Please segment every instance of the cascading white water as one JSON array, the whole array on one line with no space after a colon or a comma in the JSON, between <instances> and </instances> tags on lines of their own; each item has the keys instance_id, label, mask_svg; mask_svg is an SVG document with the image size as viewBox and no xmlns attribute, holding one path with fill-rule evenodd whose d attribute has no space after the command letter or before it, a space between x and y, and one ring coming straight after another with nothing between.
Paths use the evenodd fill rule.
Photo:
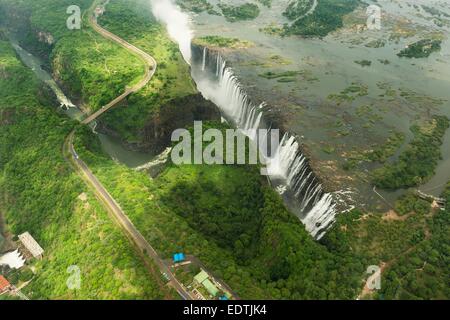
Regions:
<instances>
[{"instance_id":1,"label":"cascading white water","mask_svg":"<svg viewBox=\"0 0 450 320\"><path fill-rule=\"evenodd\" d=\"M290 135L287 132L283 137L276 152L268 161L267 171L271 179L278 179L283 180L300 203L301 211L309 209L301 219L305 225L307 230L315 237L319 239L323 236L322 230L326 230L333 222L337 213L331 194L325 193L311 170L305 157L301 152L300 147L294 136Z\"/></svg>"},{"instance_id":2,"label":"cascading white water","mask_svg":"<svg viewBox=\"0 0 450 320\"><path fill-rule=\"evenodd\" d=\"M228 118L233 120L237 128L241 129L250 139L255 140L256 131L260 126L262 115L261 111L263 104L256 106L252 104L245 93L242 89L238 80L234 75L232 70L226 66L226 62L221 55L217 55L215 59L215 65L217 69L213 72L218 76L218 82L214 83L210 80L205 78L201 79L194 75L199 91L208 99L215 103L224 113ZM210 54L205 46L202 62L202 71L205 72L207 57Z\"/></svg>"},{"instance_id":3,"label":"cascading white water","mask_svg":"<svg viewBox=\"0 0 450 320\"><path fill-rule=\"evenodd\" d=\"M332 195L324 192L321 185L310 168L307 160L303 154L295 137L287 133L282 139L276 151L266 160L268 173L271 180L282 180L294 195L302 212L300 219L314 238L319 239L334 221L337 213ZM261 125L263 118L263 111L264 103L258 106L253 104L243 89L233 71L220 54L211 52L205 47L203 50L202 59L200 67L201 75L196 74L196 67L192 69L192 74L199 90L205 98L215 103L229 119L251 139L254 140L256 131ZM169 0L150 0L154 16L166 25L170 35L178 44L185 60L192 66L192 53L191 42L193 34L189 26L189 17ZM210 75L215 75L215 79L211 79Z\"/></svg>"},{"instance_id":4,"label":"cascading white water","mask_svg":"<svg viewBox=\"0 0 450 320\"><path fill-rule=\"evenodd\" d=\"M207 51L206 53L207 48L205 47L204 46L203 52L203 56L202 71L205 71L206 63L206 55Z\"/></svg>"},{"instance_id":5,"label":"cascading white water","mask_svg":"<svg viewBox=\"0 0 450 320\"><path fill-rule=\"evenodd\" d=\"M59 103L61 108L67 108L65 109L73 108L77 108L62 91L53 79L52 79L50 80L45 81L55 94Z\"/></svg>"},{"instance_id":6,"label":"cascading white water","mask_svg":"<svg viewBox=\"0 0 450 320\"><path fill-rule=\"evenodd\" d=\"M64 93L57 84L50 74L43 70L37 60L31 54L27 52L13 39L11 41L12 45L21 58L38 76L42 80L46 83L55 94L57 99L60 104L60 107L66 110L73 108L77 108Z\"/></svg>"},{"instance_id":7,"label":"cascading white water","mask_svg":"<svg viewBox=\"0 0 450 320\"><path fill-rule=\"evenodd\" d=\"M277 149L266 161L268 174L271 180L283 181L294 195L302 212L301 220L305 224L306 228L315 238L319 239L323 236L323 232L333 223L337 212L331 194L324 193L322 186L317 180L300 148L299 144L294 136L286 133L283 137ZM233 71L218 52L210 52L207 48L203 48L201 67L202 73L217 75L215 81L206 76L194 76L200 91L207 98L214 102L235 125L253 140L257 137L253 136L259 127L260 128L263 117L263 111L264 103L258 106L252 103Z\"/></svg>"}]
</instances>

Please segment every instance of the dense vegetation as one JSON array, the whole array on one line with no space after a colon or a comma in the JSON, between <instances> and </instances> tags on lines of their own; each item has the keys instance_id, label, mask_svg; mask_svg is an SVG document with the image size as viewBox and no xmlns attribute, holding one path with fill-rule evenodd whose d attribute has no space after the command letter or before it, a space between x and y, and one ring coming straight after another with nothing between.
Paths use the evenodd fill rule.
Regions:
<instances>
[{"instance_id":1,"label":"dense vegetation","mask_svg":"<svg viewBox=\"0 0 450 320\"><path fill-rule=\"evenodd\" d=\"M449 236L450 232L450 182L443 195L447 202L446 207L444 211L435 211L430 215L425 215L425 220L422 234L417 232L415 245L398 257L395 262L387 271L383 276L382 283L382 288L377 297L385 299L448 299L450 295L450 288L448 285L448 281L450 274L449 266L450 260L450 240Z\"/></svg>"},{"instance_id":2,"label":"dense vegetation","mask_svg":"<svg viewBox=\"0 0 450 320\"><path fill-rule=\"evenodd\" d=\"M260 11L259 7L255 4L251 3L247 3L237 6L229 5L220 3L219 6L224 16L229 22L233 22L247 20L252 20L259 16Z\"/></svg>"},{"instance_id":3,"label":"dense vegetation","mask_svg":"<svg viewBox=\"0 0 450 320\"><path fill-rule=\"evenodd\" d=\"M412 213L410 212L415 212L419 214L427 214L430 210L430 202L419 198L415 194L411 193L407 193L398 199L395 204L395 211L400 215L404 215Z\"/></svg>"},{"instance_id":4,"label":"dense vegetation","mask_svg":"<svg viewBox=\"0 0 450 320\"><path fill-rule=\"evenodd\" d=\"M237 292L242 298L280 298L289 299L312 298L354 298L364 271L362 264L351 259L346 262L343 256L332 254L310 237L298 219L286 210L280 198L267 184L256 167L216 165L209 166L197 165L170 166L157 178L151 181L146 174L134 171L101 156L98 145L93 138L79 136L76 148L81 157L87 161L96 174L121 205L135 224L163 256L169 257L173 252L182 251L196 256Z\"/></svg>"},{"instance_id":5,"label":"dense vegetation","mask_svg":"<svg viewBox=\"0 0 450 320\"><path fill-rule=\"evenodd\" d=\"M357 151L349 153L343 166L343 170L350 170L355 168L360 164L374 162L384 163L394 156L397 151L404 143L405 139L405 135L403 133L396 131L392 131L384 143L374 146L374 148L363 152Z\"/></svg>"},{"instance_id":6,"label":"dense vegetation","mask_svg":"<svg viewBox=\"0 0 450 320\"><path fill-rule=\"evenodd\" d=\"M219 14L214 8L214 6L209 3L208 0L177 0L176 2L182 9L196 13L200 13L205 11L213 15L219 15Z\"/></svg>"},{"instance_id":7,"label":"dense vegetation","mask_svg":"<svg viewBox=\"0 0 450 320\"><path fill-rule=\"evenodd\" d=\"M343 16L352 12L360 5L360 0L320 0L314 12L302 18L301 17L307 12L302 8L309 8L309 6L304 4L310 0L296 0L300 3L297 5L292 4L288 6L284 14L290 19L295 21L290 25L285 28L287 34L293 34L310 37L323 37L327 35L331 32L342 27L343 25Z\"/></svg>"},{"instance_id":8,"label":"dense vegetation","mask_svg":"<svg viewBox=\"0 0 450 320\"><path fill-rule=\"evenodd\" d=\"M30 51L46 57L53 70L55 78L60 81L71 97L77 97L87 109L96 110L113 99L125 90L126 86L138 81L144 75L144 64L136 57L130 54L124 49L99 35L89 27L86 17L81 30L69 30L66 26L66 20L68 16L66 12L67 7L73 4L71 0L44 0L40 1L24 0L1 0L0 5L5 12L5 19L1 20L11 30L16 30L21 44ZM78 4L84 11L92 4L92 0L81 0ZM15 19L18 15L22 19Z\"/></svg>"},{"instance_id":9,"label":"dense vegetation","mask_svg":"<svg viewBox=\"0 0 450 320\"><path fill-rule=\"evenodd\" d=\"M291 1L283 13L284 16L291 20L295 20L301 17L302 17L310 11L308 10L312 10L315 0L299 0L295 1Z\"/></svg>"},{"instance_id":10,"label":"dense vegetation","mask_svg":"<svg viewBox=\"0 0 450 320\"><path fill-rule=\"evenodd\" d=\"M420 184L433 175L437 162L441 157L440 147L442 143L442 139L450 123L449 119L444 116L436 116L432 119L421 125L415 125L411 127L414 137L407 149L400 154L399 158L395 162L386 164L382 167L374 171L372 176L374 184L379 187L387 189L395 189L415 186Z\"/></svg>"},{"instance_id":11,"label":"dense vegetation","mask_svg":"<svg viewBox=\"0 0 450 320\"><path fill-rule=\"evenodd\" d=\"M0 211L5 214L6 223L9 231L16 235L28 230L45 250L44 259L33 263L36 273L33 280L23 291L31 298L40 299L56 298L63 299L126 299L161 298L172 295L158 285L158 276L150 277L146 268L132 246L86 187L63 157L61 149L65 137L76 124L67 118L57 114L56 108L51 108L49 90L39 84L31 71L21 64L9 43L0 40ZM72 291L65 284L71 274L67 272L67 268L72 265L79 266L81 273L81 289ZM24 274L16 274L23 279Z\"/></svg>"},{"instance_id":12,"label":"dense vegetation","mask_svg":"<svg viewBox=\"0 0 450 320\"><path fill-rule=\"evenodd\" d=\"M96 138L87 131L80 137L76 147L83 159L87 159L89 164L146 237L154 244L158 251L167 257L174 252L181 251L197 256L243 298L280 298L287 299L316 298L323 299L343 298L354 299L361 288L366 268L370 265L379 265L383 262L389 262L389 267L398 268L396 257L406 254L425 239L423 235L428 234L427 223L431 204L415 197L401 200L397 205L405 218L391 219L384 215L367 213L357 210L339 216L337 222L320 243L314 242L297 218L287 211L278 195L270 189L253 166L196 165L168 166L161 175L150 181L146 174L133 171L102 156ZM428 277L422 285L430 287L436 279L445 279L445 270L439 264L437 278ZM386 286L392 286L390 279L385 279ZM441 216L443 212L433 211L436 217ZM427 298L432 298L436 296L427 291ZM441 246L438 254L446 254Z\"/></svg>"},{"instance_id":13,"label":"dense vegetation","mask_svg":"<svg viewBox=\"0 0 450 320\"><path fill-rule=\"evenodd\" d=\"M239 261L247 261L255 255L259 238L259 230L261 223L261 215L257 214L262 208L264 203L263 192L257 166L237 167L228 167L221 171L220 166L209 171L207 167L197 168L193 166L184 170L182 178L177 180L165 187L168 191L161 195L161 200L170 211L184 218L191 227L198 231L208 239L215 241L218 245L229 250ZM224 136L228 126L216 121L203 124L203 130L221 128ZM222 175L223 171L226 175L226 179L232 183L218 184L214 175ZM238 191L241 202L235 202L235 195ZM222 149L225 154L227 146L225 142ZM248 151L248 139L245 145ZM211 199L210 194L217 195ZM204 148L208 145L204 141Z\"/></svg>"},{"instance_id":14,"label":"dense vegetation","mask_svg":"<svg viewBox=\"0 0 450 320\"><path fill-rule=\"evenodd\" d=\"M400 217L354 210L340 215L335 225L319 243L313 240L298 219L286 209L279 195L270 188L255 166L193 165L168 165L160 176L151 180L145 172L138 172L117 163L103 154L98 138L87 127L77 129L75 148L150 243L166 258L179 251L196 256L229 285L243 298L322 299L355 298L362 287L366 267L386 263L381 292L374 298L448 298L448 228L449 206L446 211L431 210L428 202L409 196L401 199L397 204ZM15 232L30 230L45 248L47 257L37 264L37 276L25 292L36 298L160 298L166 294L155 278L149 278L143 266L126 240L63 159L60 150L64 138L75 124L45 107L47 99L45 91L33 89L37 83L10 53L0 57L13 71L0 67L0 170L1 207L6 210L8 226ZM159 101L189 94L192 89L187 67L163 31L154 21L146 24L144 16L129 8L124 0L111 2L108 14L100 20L109 29L152 54L163 66L159 75L146 91L131 97L127 108L116 109L104 119L132 136L147 110L160 108ZM82 269L83 284L80 291L69 293L65 286L67 265L76 264ZM349 100L367 93L367 86L353 84L334 98ZM423 137L435 134L438 119L429 126L417 128ZM386 148L372 154L379 162L394 149ZM403 137L393 136L392 145ZM77 198L84 191L88 199ZM279 76L274 73L265 75L271 78ZM174 69L163 63L171 61ZM450 184L446 196L450 199Z\"/></svg>"},{"instance_id":15,"label":"dense vegetation","mask_svg":"<svg viewBox=\"0 0 450 320\"><path fill-rule=\"evenodd\" d=\"M371 214L363 214L355 211L351 214L339 216L337 226L341 229L338 233L336 228L331 232L327 234L325 241L329 247L337 245L367 257L372 261L377 260L376 264L382 267L382 273L381 290L369 294L373 299L448 299L450 292L447 281L450 274L448 269L449 255L448 247L450 243L449 235L449 207L444 211L437 209L429 210L430 204L421 204L422 209L409 211L408 216L398 217L394 214L391 218L389 213L382 216ZM409 202L414 203L422 201L415 197L409 196Z\"/></svg>"},{"instance_id":16,"label":"dense vegetation","mask_svg":"<svg viewBox=\"0 0 450 320\"><path fill-rule=\"evenodd\" d=\"M410 45L406 48L402 50L397 54L399 57L416 58L424 58L429 57L432 53L440 50L442 41L440 40L427 39L423 39Z\"/></svg>"},{"instance_id":17,"label":"dense vegetation","mask_svg":"<svg viewBox=\"0 0 450 320\"><path fill-rule=\"evenodd\" d=\"M127 99L127 106L123 108L116 108L109 111L102 119L106 123L124 139L130 142L139 142L142 138L144 128L153 116L158 123L160 110L171 104L175 104L178 99L196 94L197 91L190 75L189 66L184 60L179 51L177 46L169 37L164 29L151 14L147 3L143 5L137 2L132 7L127 0L118 0L108 4L106 14L99 19L99 23L105 28L153 56L158 63L156 73L148 85ZM188 107L181 104L180 108Z\"/></svg>"},{"instance_id":18,"label":"dense vegetation","mask_svg":"<svg viewBox=\"0 0 450 320\"><path fill-rule=\"evenodd\" d=\"M249 41L242 40L237 38L230 38L219 36L205 36L203 37L195 38L194 43L201 46L236 49L245 48L249 48L247 47L253 46L253 43Z\"/></svg>"},{"instance_id":19,"label":"dense vegetation","mask_svg":"<svg viewBox=\"0 0 450 320\"><path fill-rule=\"evenodd\" d=\"M369 153L368 158L372 161L377 161L382 163L386 162L389 158L393 156L398 149L404 142L405 138L405 134L397 131L393 131L384 144L373 150Z\"/></svg>"}]
</instances>

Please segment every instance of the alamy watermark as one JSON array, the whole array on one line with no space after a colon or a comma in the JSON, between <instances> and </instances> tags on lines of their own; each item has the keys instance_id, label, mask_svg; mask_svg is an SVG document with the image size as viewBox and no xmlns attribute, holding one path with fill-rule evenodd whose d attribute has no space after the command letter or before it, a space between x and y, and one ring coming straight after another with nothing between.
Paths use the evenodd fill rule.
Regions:
<instances>
[{"instance_id":1,"label":"alamy watermark","mask_svg":"<svg viewBox=\"0 0 450 320\"><path fill-rule=\"evenodd\" d=\"M81 28L81 10L79 6L75 5L72 5L67 8L66 13L70 15L67 19L66 21L66 25L69 30L80 30Z\"/></svg>"},{"instance_id":2,"label":"alamy watermark","mask_svg":"<svg viewBox=\"0 0 450 320\"><path fill-rule=\"evenodd\" d=\"M222 130L211 128L203 131L203 125L201 121L194 121L194 128L192 133L186 129L176 129L171 136L171 141L178 143L172 148L171 155L171 159L174 164L205 164L209 165L218 164L255 164L266 165L267 158L272 155L277 151L279 144L279 129L257 129L243 131L239 129L230 129ZM268 174L267 169L264 167L260 169L263 176Z\"/></svg>"},{"instance_id":3,"label":"alamy watermark","mask_svg":"<svg viewBox=\"0 0 450 320\"><path fill-rule=\"evenodd\" d=\"M366 22L368 30L381 30L381 7L377 5L371 5L367 7L366 13L368 17Z\"/></svg>"},{"instance_id":4,"label":"alamy watermark","mask_svg":"<svg viewBox=\"0 0 450 320\"><path fill-rule=\"evenodd\" d=\"M372 265L368 267L366 272L370 275L366 283L367 288L371 290L380 290L381 288L381 268L376 265Z\"/></svg>"},{"instance_id":5,"label":"alamy watermark","mask_svg":"<svg viewBox=\"0 0 450 320\"><path fill-rule=\"evenodd\" d=\"M81 287L81 273L80 268L76 265L72 265L67 268L66 272L70 274L66 281L66 284L69 290L79 290Z\"/></svg>"}]
</instances>

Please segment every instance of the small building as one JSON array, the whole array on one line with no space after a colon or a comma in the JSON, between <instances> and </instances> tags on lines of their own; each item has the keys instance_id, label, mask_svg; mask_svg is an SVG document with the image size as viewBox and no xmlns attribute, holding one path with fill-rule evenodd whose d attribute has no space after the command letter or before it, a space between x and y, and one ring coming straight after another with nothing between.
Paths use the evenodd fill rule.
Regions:
<instances>
[{"instance_id":1,"label":"small building","mask_svg":"<svg viewBox=\"0 0 450 320\"><path fill-rule=\"evenodd\" d=\"M219 290L209 279L209 275L204 270L200 270L202 271L194 277L194 281L205 288L211 296L216 297L219 292Z\"/></svg>"},{"instance_id":2,"label":"small building","mask_svg":"<svg viewBox=\"0 0 450 320\"><path fill-rule=\"evenodd\" d=\"M219 291L217 287L208 279L207 279L203 281L202 284L209 293L211 296L216 297Z\"/></svg>"},{"instance_id":3,"label":"small building","mask_svg":"<svg viewBox=\"0 0 450 320\"><path fill-rule=\"evenodd\" d=\"M177 253L173 255L173 262L175 263L179 263L184 261L185 260L185 256L184 253Z\"/></svg>"},{"instance_id":4,"label":"small building","mask_svg":"<svg viewBox=\"0 0 450 320\"><path fill-rule=\"evenodd\" d=\"M202 284L202 282L206 280L209 277L207 273L203 270L201 270L201 272L194 277L194 279L198 284Z\"/></svg>"},{"instance_id":5,"label":"small building","mask_svg":"<svg viewBox=\"0 0 450 320\"><path fill-rule=\"evenodd\" d=\"M31 256L37 259L42 259L44 251L42 248L35 240L30 234L29 232L26 232L18 236L19 239L25 250L31 254ZM24 254L27 258L27 254L24 253Z\"/></svg>"},{"instance_id":6,"label":"small building","mask_svg":"<svg viewBox=\"0 0 450 320\"><path fill-rule=\"evenodd\" d=\"M1 275L0 276L0 294L2 294L7 291L9 291L12 287L8 280Z\"/></svg>"}]
</instances>

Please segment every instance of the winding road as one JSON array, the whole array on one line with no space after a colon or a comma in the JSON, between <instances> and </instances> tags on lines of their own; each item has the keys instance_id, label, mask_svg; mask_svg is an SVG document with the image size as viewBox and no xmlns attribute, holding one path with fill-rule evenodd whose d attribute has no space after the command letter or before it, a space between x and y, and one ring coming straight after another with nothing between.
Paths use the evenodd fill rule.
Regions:
<instances>
[{"instance_id":1,"label":"winding road","mask_svg":"<svg viewBox=\"0 0 450 320\"><path fill-rule=\"evenodd\" d=\"M193 299L188 291L184 287L175 277L163 260L157 253L155 249L151 246L130 220L118 204L88 167L79 157L74 148L73 141L75 132L73 130L66 139L64 146L64 154L69 155L70 153L70 162L75 165L76 170L87 184L94 190L96 195L106 208L113 216L116 221L119 225L133 241L142 253L152 259L158 267L161 273L168 278L169 282L184 300L189 300Z\"/></svg>"},{"instance_id":2,"label":"winding road","mask_svg":"<svg viewBox=\"0 0 450 320\"><path fill-rule=\"evenodd\" d=\"M90 115L82 121L83 124L87 124L93 121L107 111L122 101L131 94L136 92L143 88L152 78L157 68L157 63L155 59L151 56L145 52L122 39L114 34L103 28L97 23L97 19L94 14L90 14L89 21L90 24L93 29L105 38L109 39L117 43L127 50L139 56L144 61L145 65L145 74L144 78L131 88L127 88L124 93L117 97L106 105L97 111Z\"/></svg>"},{"instance_id":3,"label":"winding road","mask_svg":"<svg viewBox=\"0 0 450 320\"><path fill-rule=\"evenodd\" d=\"M68 161L73 164L75 169L85 182L89 186L93 189L96 195L121 228L134 243L142 254L152 259L163 276L167 279L169 283L178 293L184 300L194 300L188 290L179 282L166 264L156 251L147 241L130 220L122 209L84 162L79 157L74 148L73 143L75 131L74 129L66 139L63 146L63 153ZM88 124L131 94L143 88L151 79L155 73L157 64L155 59L146 53L98 25L97 20L93 13L93 9L96 8L97 1L94 1L93 5L89 11L90 19L89 17L90 24L99 34L117 43L126 49L140 56L144 61L146 65L146 72L144 78L131 88L129 88L121 95L116 98L105 106L82 121L83 124Z\"/></svg>"}]
</instances>

